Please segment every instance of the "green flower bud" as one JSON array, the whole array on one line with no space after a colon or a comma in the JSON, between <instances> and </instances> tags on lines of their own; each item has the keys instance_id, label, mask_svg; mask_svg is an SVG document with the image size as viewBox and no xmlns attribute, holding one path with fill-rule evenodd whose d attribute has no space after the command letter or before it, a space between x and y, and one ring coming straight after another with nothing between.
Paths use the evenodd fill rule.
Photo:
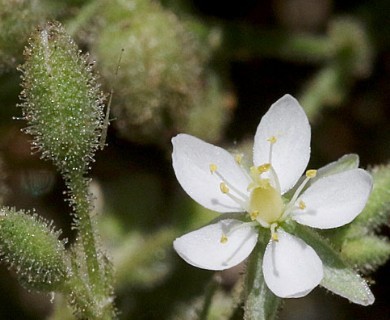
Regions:
<instances>
[{"instance_id":1,"label":"green flower bud","mask_svg":"<svg viewBox=\"0 0 390 320\"><path fill-rule=\"evenodd\" d=\"M59 290L61 286L67 278L68 272L66 264L64 242L58 239L60 232L55 231L51 223L47 223L41 218L35 214L31 215L22 211L15 211L15 209L3 208L0 212L0 250L2 257L10 266L14 268L22 285L27 288L42 291L50 291Z\"/></svg>"},{"instance_id":2,"label":"green flower bud","mask_svg":"<svg viewBox=\"0 0 390 320\"><path fill-rule=\"evenodd\" d=\"M101 16L104 21L96 36L96 41L92 50L96 54L101 72L115 90L113 108L115 124L123 136L134 142L165 144L175 132L191 127L188 123L193 118L200 119L198 111L202 109L205 113L208 106L204 104L212 101L219 111L215 127L219 128L219 119L223 113L220 107L223 103L214 103L216 93L221 95L216 84L212 81L212 92L205 93L208 82L204 74L203 68L208 58L209 52L201 48L200 41L184 22L171 12L163 8L156 2L140 0L128 0L126 1L111 1L104 9ZM115 74L116 65L122 48L124 49L119 72ZM203 125L202 132L208 132L209 126L205 131ZM203 108L198 107L203 104Z\"/></svg>"},{"instance_id":3,"label":"green flower bud","mask_svg":"<svg viewBox=\"0 0 390 320\"><path fill-rule=\"evenodd\" d=\"M68 36L60 24L56 22L49 22L44 26L37 29L32 35L25 51L26 62L21 68L23 80L21 98L25 101L21 104L24 118L29 122L25 132L34 136L33 149L42 152L42 158L51 159L64 174L75 171L85 173L99 145L99 139L104 126L103 103L103 97L86 56L82 56L73 40Z\"/></svg>"}]
</instances>

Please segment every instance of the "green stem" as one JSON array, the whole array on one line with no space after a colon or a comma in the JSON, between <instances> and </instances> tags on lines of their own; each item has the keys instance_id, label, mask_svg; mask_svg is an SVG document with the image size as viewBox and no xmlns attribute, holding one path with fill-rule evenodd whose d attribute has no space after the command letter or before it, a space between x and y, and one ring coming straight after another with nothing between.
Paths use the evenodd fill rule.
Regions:
<instances>
[{"instance_id":1,"label":"green stem","mask_svg":"<svg viewBox=\"0 0 390 320\"><path fill-rule=\"evenodd\" d=\"M110 266L98 252L95 236L95 226L91 214L92 209L91 198L88 188L89 180L84 177L83 170L76 170L67 174L67 184L71 196L70 200L73 208L76 220L76 226L78 230L78 240L83 250L88 278L79 269L79 265L76 261L78 254L72 258L73 265L72 268L74 272L73 276L69 281L67 294L70 295L71 300L83 319L98 320L110 320L116 317L114 305L113 305L111 281L112 271Z\"/></svg>"},{"instance_id":2,"label":"green stem","mask_svg":"<svg viewBox=\"0 0 390 320\"><path fill-rule=\"evenodd\" d=\"M92 1L88 4L84 5L78 13L78 14L73 17L73 19L67 22L66 27L68 34L74 37L77 33L79 31L89 23L91 19L95 16L97 11L102 4L101 1Z\"/></svg>"},{"instance_id":3,"label":"green stem","mask_svg":"<svg viewBox=\"0 0 390 320\"><path fill-rule=\"evenodd\" d=\"M207 286L205 291L205 295L203 304L202 309L199 315L199 320L207 320L209 311L211 305L212 299L220 284L220 280L219 276L214 276L211 280L209 284Z\"/></svg>"},{"instance_id":4,"label":"green stem","mask_svg":"<svg viewBox=\"0 0 390 320\"><path fill-rule=\"evenodd\" d=\"M330 48L330 39L325 36L320 36L305 34L293 34L277 30L263 30L244 25L228 24L223 26L223 43L220 48L223 48L223 54L227 54L236 59L243 60L255 57L277 57L289 60L311 62L322 62L332 57L334 53Z\"/></svg>"},{"instance_id":5,"label":"green stem","mask_svg":"<svg viewBox=\"0 0 390 320\"><path fill-rule=\"evenodd\" d=\"M300 95L299 100L304 108L307 115L311 122L315 121L319 118L324 107L329 106L335 107L341 104L348 93L351 86L352 78L349 73L345 69L334 63L322 68L311 80Z\"/></svg>"},{"instance_id":6,"label":"green stem","mask_svg":"<svg viewBox=\"0 0 390 320\"><path fill-rule=\"evenodd\" d=\"M245 303L244 312L244 320L271 320L276 319L279 308L282 300L271 292L268 288L264 280L262 267L263 257L266 245L269 240L269 233L265 232L260 233L260 238L254 250L251 255L247 266L246 277L244 285L244 299Z\"/></svg>"},{"instance_id":7,"label":"green stem","mask_svg":"<svg viewBox=\"0 0 390 320\"><path fill-rule=\"evenodd\" d=\"M95 232L90 214L91 208L90 195L88 189L88 181L81 172L77 171L68 175L68 182L67 184L71 194L71 203L75 211L75 215L77 220L77 227L79 232L79 236L84 250L88 275L90 284L99 287L99 283L101 282L100 275L100 269L99 265L95 239Z\"/></svg>"}]
</instances>

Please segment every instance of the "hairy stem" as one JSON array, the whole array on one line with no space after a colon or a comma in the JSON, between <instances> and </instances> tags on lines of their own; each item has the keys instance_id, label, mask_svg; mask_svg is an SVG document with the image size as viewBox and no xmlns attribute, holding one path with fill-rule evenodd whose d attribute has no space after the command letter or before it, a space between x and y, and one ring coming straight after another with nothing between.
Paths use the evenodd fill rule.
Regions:
<instances>
[{"instance_id":1,"label":"hairy stem","mask_svg":"<svg viewBox=\"0 0 390 320\"><path fill-rule=\"evenodd\" d=\"M76 225L79 232L79 237L81 241L85 256L86 263L90 284L99 287L100 277L100 270L96 245L95 232L92 220L90 214L92 206L88 189L89 181L85 178L81 172L77 171L68 175L67 184L71 194L71 202L76 218Z\"/></svg>"},{"instance_id":2,"label":"hairy stem","mask_svg":"<svg viewBox=\"0 0 390 320\"><path fill-rule=\"evenodd\" d=\"M260 238L255 248L250 257L247 268L244 286L244 302L245 300L244 317L245 320L272 320L277 318L277 314L281 303L281 299L274 295L268 288L264 280L262 266L263 257L266 245L269 239L269 233L260 233Z\"/></svg>"}]
</instances>

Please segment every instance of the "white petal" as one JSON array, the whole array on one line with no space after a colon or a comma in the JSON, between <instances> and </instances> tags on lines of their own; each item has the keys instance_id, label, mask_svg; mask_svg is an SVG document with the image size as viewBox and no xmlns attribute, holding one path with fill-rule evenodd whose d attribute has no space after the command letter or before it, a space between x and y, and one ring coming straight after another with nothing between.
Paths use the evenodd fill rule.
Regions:
<instances>
[{"instance_id":1,"label":"white petal","mask_svg":"<svg viewBox=\"0 0 390 320\"><path fill-rule=\"evenodd\" d=\"M319 284L323 277L323 270L322 263L316 252L302 240L279 229L278 234L278 241L271 240L267 246L264 256L263 263L263 272L265 281L269 289L276 295L282 298L295 298L302 297L306 295Z\"/></svg>"},{"instance_id":2,"label":"white petal","mask_svg":"<svg viewBox=\"0 0 390 320\"><path fill-rule=\"evenodd\" d=\"M236 162L231 154L222 148L212 145L192 136L184 134L180 134L172 139L173 147L173 166L177 179L185 191L196 201L200 204L209 209L220 212L238 212L245 211L245 204L249 195L247 189L249 183L249 179L243 170ZM222 180L221 175L230 189L229 193L236 197L238 201L221 192L220 187ZM210 168L210 164L215 164L217 167L217 172L211 173Z\"/></svg>"},{"instance_id":3,"label":"white petal","mask_svg":"<svg viewBox=\"0 0 390 320\"><path fill-rule=\"evenodd\" d=\"M303 210L296 209L292 214L293 219L302 224L321 229L335 228L346 224L352 221L363 209L366 203L372 188L372 176L364 170L360 169L353 169L319 179L311 186L299 197L298 201L302 200L307 207Z\"/></svg>"},{"instance_id":4,"label":"white petal","mask_svg":"<svg viewBox=\"0 0 390 320\"><path fill-rule=\"evenodd\" d=\"M240 263L249 256L256 244L258 235L257 230L253 227L245 225L241 221L232 219L225 219L192 232L188 233L174 241L174 247L178 254L188 263L199 268L211 270L222 270L230 268ZM226 234L227 240L225 243L221 243L221 237ZM231 229L240 226L235 230Z\"/></svg>"},{"instance_id":5,"label":"white petal","mask_svg":"<svg viewBox=\"0 0 390 320\"><path fill-rule=\"evenodd\" d=\"M269 110L262 118L256 132L254 144L254 165L260 165L269 162L270 146L269 138L274 137L278 140L272 145L272 164L277 174L281 188L282 194L291 189L300 177L307 166L310 156L310 149L311 129L306 114L296 99L289 95L285 95L271 106Z\"/></svg>"}]
</instances>

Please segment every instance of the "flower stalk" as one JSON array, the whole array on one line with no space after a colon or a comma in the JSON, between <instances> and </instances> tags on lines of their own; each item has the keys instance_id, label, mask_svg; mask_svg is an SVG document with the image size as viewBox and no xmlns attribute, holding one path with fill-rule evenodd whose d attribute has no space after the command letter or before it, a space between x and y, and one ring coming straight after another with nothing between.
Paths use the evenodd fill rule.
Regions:
<instances>
[{"instance_id":1,"label":"flower stalk","mask_svg":"<svg viewBox=\"0 0 390 320\"><path fill-rule=\"evenodd\" d=\"M244 309L244 320L250 320L254 319L259 320L270 320L277 319L277 315L282 303L282 299L273 294L265 284L262 266L264 253L268 240L267 236L263 233L260 237L249 259L246 270L243 295L245 304Z\"/></svg>"},{"instance_id":2,"label":"flower stalk","mask_svg":"<svg viewBox=\"0 0 390 320\"><path fill-rule=\"evenodd\" d=\"M33 33L25 51L26 61L20 69L23 73L23 90L21 94L23 115L29 126L24 131L33 136L33 149L41 153L41 158L52 160L66 182L68 199L74 215L75 227L78 231L78 237L69 254L71 269L71 275L60 291L68 295L68 302L73 306L75 315L82 319L111 319L115 317L112 288L112 268L105 255L101 253L97 243L95 222L91 213L93 208L89 191L89 180L86 176L96 151L101 145L100 139L105 129L103 109L103 95L92 71L92 65L85 56L80 54L78 47L58 22L48 22Z\"/></svg>"},{"instance_id":3,"label":"flower stalk","mask_svg":"<svg viewBox=\"0 0 390 320\"><path fill-rule=\"evenodd\" d=\"M70 174L69 173L67 184L71 196L70 201L73 208L76 221L76 225L79 232L78 236L82 244L83 249L90 282L95 286L99 286L100 270L96 245L95 232L92 219L90 214L92 205L91 204L88 188L89 181L79 172L75 172Z\"/></svg>"}]
</instances>

